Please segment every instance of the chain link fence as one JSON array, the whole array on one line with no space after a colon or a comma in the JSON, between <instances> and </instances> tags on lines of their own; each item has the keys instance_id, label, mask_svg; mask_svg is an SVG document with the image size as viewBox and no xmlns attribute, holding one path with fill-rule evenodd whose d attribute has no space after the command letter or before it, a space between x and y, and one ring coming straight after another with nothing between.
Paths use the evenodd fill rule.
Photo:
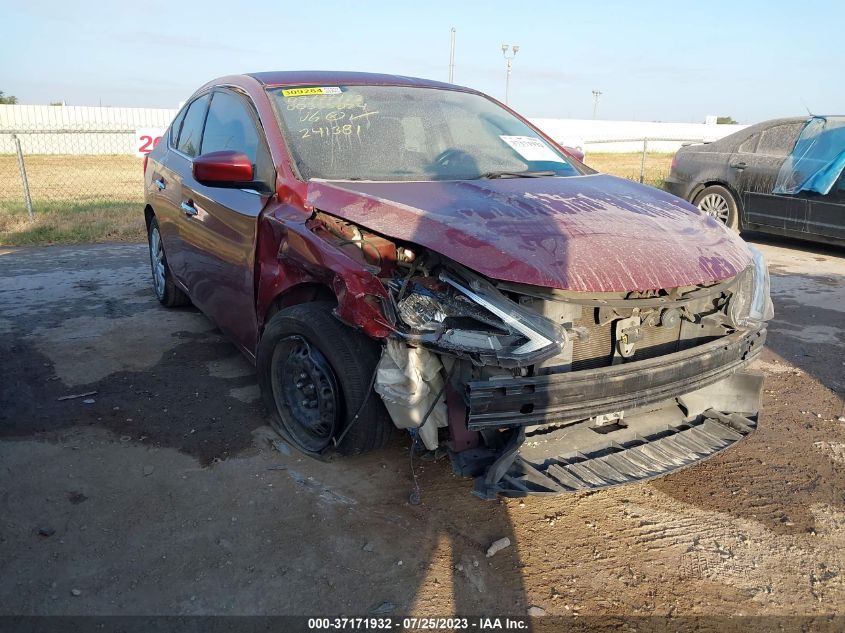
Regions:
<instances>
[{"instance_id":1,"label":"chain link fence","mask_svg":"<svg viewBox=\"0 0 845 633\"><path fill-rule=\"evenodd\" d=\"M700 138L654 137L634 139L627 138L589 140L584 142L587 151L585 159L587 164L599 170L656 187L662 187L669 174L671 166L671 158L675 152L672 148L680 144L684 145L705 142ZM608 156L626 156L628 160L622 159L608 161ZM613 170L602 169L603 163L613 163ZM612 146L613 154L606 153ZM602 154L598 159L594 154Z\"/></svg>"},{"instance_id":2,"label":"chain link fence","mask_svg":"<svg viewBox=\"0 0 845 633\"><path fill-rule=\"evenodd\" d=\"M74 129L39 129L34 127L0 130L0 242L5 244L72 241L94 234L104 234L102 239L136 239L139 229L133 224L139 214L130 219L127 213L138 209L143 200L142 159L132 155L136 130L95 126L80 129L77 125Z\"/></svg>"},{"instance_id":3,"label":"chain link fence","mask_svg":"<svg viewBox=\"0 0 845 633\"><path fill-rule=\"evenodd\" d=\"M126 148L131 148L135 130L45 130L21 129L0 133L0 204L5 208L25 205L28 197L31 201L33 211L42 210L57 203L72 204L99 202L136 202L142 200L142 159L129 155Z\"/></svg>"},{"instance_id":4,"label":"chain link fence","mask_svg":"<svg viewBox=\"0 0 845 633\"><path fill-rule=\"evenodd\" d=\"M135 129L19 129L0 132L0 207L4 210L25 208L33 212L61 206L97 203L125 203L142 201L142 159L128 155L134 139ZM607 139L586 141L588 165L591 153L603 153L603 148L624 143L630 145L629 153L615 150L613 154L627 154L628 160L619 157L621 173L616 168L617 175L652 184L663 180L669 171L659 157L670 153L650 152L648 143L679 140L667 138ZM656 163L659 173L649 169L649 158L653 153L658 159ZM630 159L635 154L640 157L636 166ZM701 139L685 139L684 142L701 142Z\"/></svg>"},{"instance_id":5,"label":"chain link fence","mask_svg":"<svg viewBox=\"0 0 845 633\"><path fill-rule=\"evenodd\" d=\"M135 156L136 129L92 122L86 126L75 125L69 128L22 126L0 129L0 244L32 244L36 243L144 239L143 223L139 221L143 195L142 159ZM586 163L598 170L660 187L669 172L672 154L661 147L660 141L676 142L680 139L644 139L604 139L587 141ZM701 139L684 139L695 143Z\"/></svg>"}]
</instances>

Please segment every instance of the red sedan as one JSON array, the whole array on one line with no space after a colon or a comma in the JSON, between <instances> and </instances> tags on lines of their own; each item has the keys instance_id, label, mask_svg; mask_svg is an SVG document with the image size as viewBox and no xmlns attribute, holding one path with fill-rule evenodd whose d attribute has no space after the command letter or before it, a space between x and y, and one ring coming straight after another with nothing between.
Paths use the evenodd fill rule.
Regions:
<instances>
[{"instance_id":1,"label":"red sedan","mask_svg":"<svg viewBox=\"0 0 845 633\"><path fill-rule=\"evenodd\" d=\"M409 77L352 73L278 72L224 77L206 84L189 99L145 164L146 219L155 294L167 307L191 302L211 318L256 365L263 396L278 432L306 454L355 453L383 446L394 427L410 430L414 450L447 451L457 472L476 478L475 492L482 497L588 490L657 476L705 458L737 442L756 428L762 378L745 367L759 354L772 313L766 265L761 255L711 217L668 193L589 170L521 116L478 91Z\"/></svg>"}]
</instances>

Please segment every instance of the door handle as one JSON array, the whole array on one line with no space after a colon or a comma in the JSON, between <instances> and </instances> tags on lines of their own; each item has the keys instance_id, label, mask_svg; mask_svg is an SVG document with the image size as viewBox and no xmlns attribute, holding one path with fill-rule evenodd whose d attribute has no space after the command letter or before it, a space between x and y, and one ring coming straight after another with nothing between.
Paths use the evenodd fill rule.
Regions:
<instances>
[{"instance_id":1,"label":"door handle","mask_svg":"<svg viewBox=\"0 0 845 633\"><path fill-rule=\"evenodd\" d=\"M191 201L183 201L180 206L181 210L188 216L196 216L198 213L198 211Z\"/></svg>"},{"instance_id":2,"label":"door handle","mask_svg":"<svg viewBox=\"0 0 845 633\"><path fill-rule=\"evenodd\" d=\"M157 187L160 192L166 188L166 184L164 180L160 178L156 180L155 179L154 183Z\"/></svg>"},{"instance_id":3,"label":"door handle","mask_svg":"<svg viewBox=\"0 0 845 633\"><path fill-rule=\"evenodd\" d=\"M739 170L743 170L747 167L747 163L742 161L730 165L730 167Z\"/></svg>"}]
</instances>

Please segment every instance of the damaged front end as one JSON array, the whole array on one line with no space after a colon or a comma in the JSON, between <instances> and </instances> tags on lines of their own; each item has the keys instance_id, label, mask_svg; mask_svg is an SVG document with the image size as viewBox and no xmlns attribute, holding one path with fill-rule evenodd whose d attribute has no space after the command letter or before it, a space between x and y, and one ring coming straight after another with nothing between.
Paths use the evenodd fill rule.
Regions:
<instances>
[{"instance_id":1,"label":"damaged front end","mask_svg":"<svg viewBox=\"0 0 845 633\"><path fill-rule=\"evenodd\" d=\"M362 260L388 291L381 307L392 331L385 341L374 384L396 426L410 430L429 451L446 446L457 474L476 478L475 493L483 498L583 491L653 478L701 461L738 442L756 428L763 378L746 367L761 351L772 312L765 261L753 248L751 265L739 275L707 285L618 293L575 292L490 280L432 251L410 244L398 244L319 211L311 228Z\"/></svg>"}]
</instances>

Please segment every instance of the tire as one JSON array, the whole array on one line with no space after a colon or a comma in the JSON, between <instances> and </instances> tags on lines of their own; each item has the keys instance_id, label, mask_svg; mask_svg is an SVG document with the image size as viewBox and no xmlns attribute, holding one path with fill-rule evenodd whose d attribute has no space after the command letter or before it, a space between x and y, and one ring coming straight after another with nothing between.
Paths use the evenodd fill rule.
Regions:
<instances>
[{"instance_id":1,"label":"tire","mask_svg":"<svg viewBox=\"0 0 845 633\"><path fill-rule=\"evenodd\" d=\"M148 241L153 288L157 298L161 304L167 307L177 307L191 304L190 300L185 293L175 286L166 258L157 219L153 216L148 229Z\"/></svg>"},{"instance_id":2,"label":"tire","mask_svg":"<svg viewBox=\"0 0 845 633\"><path fill-rule=\"evenodd\" d=\"M259 345L257 359L258 377L263 399L271 415L271 424L282 437L300 450L312 456L320 456L334 450L343 455L359 454L383 447L390 439L393 425L379 396L373 392L371 384L381 353L381 346L375 341L340 323L332 314L333 303L313 302L290 307L277 312L267 324ZM353 425L352 420L360 408L360 414ZM342 436L339 445L335 446L335 441Z\"/></svg>"},{"instance_id":3,"label":"tire","mask_svg":"<svg viewBox=\"0 0 845 633\"><path fill-rule=\"evenodd\" d=\"M731 192L723 186L717 185L711 185L702 190L695 198L693 204L706 214L720 221L733 231L739 233L740 229L738 206L736 200Z\"/></svg>"}]
</instances>

